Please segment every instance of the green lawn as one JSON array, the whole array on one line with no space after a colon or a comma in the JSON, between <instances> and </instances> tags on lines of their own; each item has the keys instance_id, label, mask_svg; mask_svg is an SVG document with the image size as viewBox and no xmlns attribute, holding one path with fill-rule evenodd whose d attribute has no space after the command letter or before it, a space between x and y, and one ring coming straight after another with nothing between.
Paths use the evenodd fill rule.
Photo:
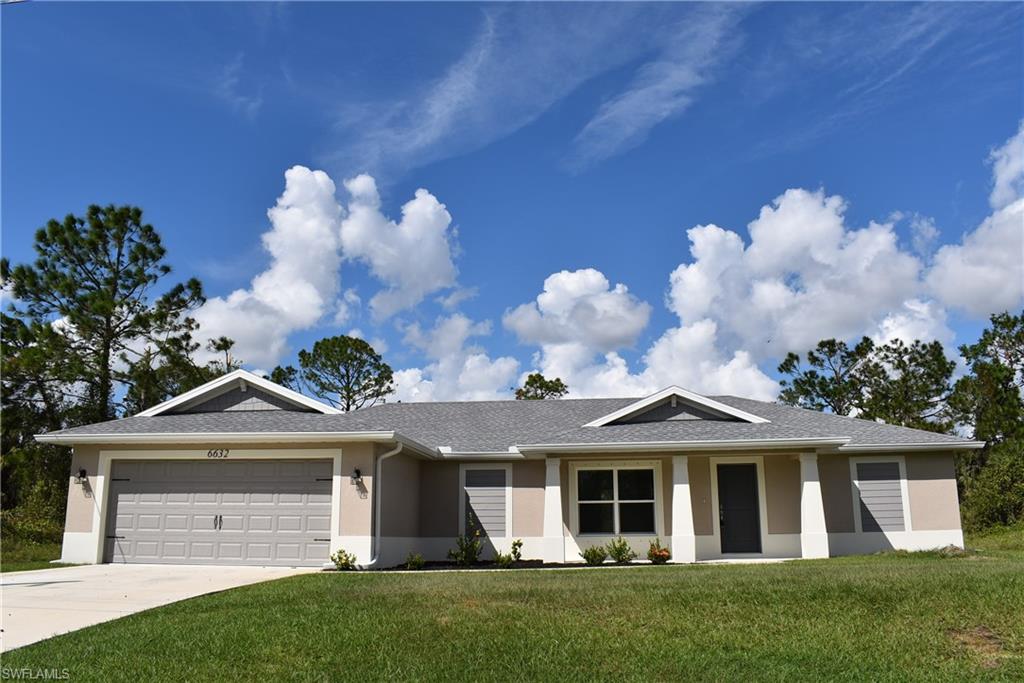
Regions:
<instances>
[{"instance_id":1,"label":"green lawn","mask_svg":"<svg viewBox=\"0 0 1024 683\"><path fill-rule=\"evenodd\" d=\"M40 643L5 655L4 668L67 668L73 680L157 680L516 679L912 680L1024 679L1024 529L969 540L980 552L956 558L937 554L897 554L768 565L649 567L614 569L472 573L340 573L307 575L219 593L146 612Z\"/></svg>"},{"instance_id":2,"label":"green lawn","mask_svg":"<svg viewBox=\"0 0 1024 683\"><path fill-rule=\"evenodd\" d=\"M61 552L61 544L23 544L11 542L4 542L0 547L0 572L12 572L68 566L64 564L52 564L50 560L59 559Z\"/></svg>"}]
</instances>

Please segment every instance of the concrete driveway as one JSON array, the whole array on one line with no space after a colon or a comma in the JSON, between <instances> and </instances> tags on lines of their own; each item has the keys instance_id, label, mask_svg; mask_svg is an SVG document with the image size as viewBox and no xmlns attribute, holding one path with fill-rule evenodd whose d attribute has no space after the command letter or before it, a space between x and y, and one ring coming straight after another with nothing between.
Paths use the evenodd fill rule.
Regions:
<instances>
[{"instance_id":1,"label":"concrete driveway","mask_svg":"<svg viewBox=\"0 0 1024 683\"><path fill-rule=\"evenodd\" d=\"M107 564L70 567L0 574L0 651L6 651L64 633L158 606L209 593L269 580L318 571L313 568L139 565L111 565Z\"/></svg>"}]
</instances>

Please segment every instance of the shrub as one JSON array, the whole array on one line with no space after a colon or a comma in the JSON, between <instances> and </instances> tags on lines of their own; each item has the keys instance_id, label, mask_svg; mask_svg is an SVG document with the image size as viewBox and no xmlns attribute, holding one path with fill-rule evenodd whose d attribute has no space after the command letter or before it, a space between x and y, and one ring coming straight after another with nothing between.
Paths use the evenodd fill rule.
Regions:
<instances>
[{"instance_id":1,"label":"shrub","mask_svg":"<svg viewBox=\"0 0 1024 683\"><path fill-rule=\"evenodd\" d=\"M0 536L8 543L17 542L27 544L60 544L63 539L63 522L64 514L62 498L57 495L53 484L45 481L37 481L23 495L23 499L17 507L0 512Z\"/></svg>"},{"instance_id":2,"label":"shrub","mask_svg":"<svg viewBox=\"0 0 1024 683\"><path fill-rule=\"evenodd\" d=\"M1024 441L1010 440L993 447L987 462L974 480L968 483L964 497L963 508L965 528L972 531L1000 525L1009 526L1024 520Z\"/></svg>"},{"instance_id":3,"label":"shrub","mask_svg":"<svg viewBox=\"0 0 1024 683\"><path fill-rule=\"evenodd\" d=\"M347 552L343 549L340 549L330 557L331 559L337 569L344 571L353 570L357 568L356 560L356 556Z\"/></svg>"},{"instance_id":4,"label":"shrub","mask_svg":"<svg viewBox=\"0 0 1024 683\"><path fill-rule=\"evenodd\" d=\"M607 544L607 553L616 564L627 564L636 558L637 554L631 548L628 541L620 536Z\"/></svg>"},{"instance_id":5,"label":"shrub","mask_svg":"<svg viewBox=\"0 0 1024 683\"><path fill-rule=\"evenodd\" d=\"M511 549L511 554L514 560L514 561L518 562L522 560L521 550L523 545L522 539L515 539L512 544Z\"/></svg>"},{"instance_id":6,"label":"shrub","mask_svg":"<svg viewBox=\"0 0 1024 683\"><path fill-rule=\"evenodd\" d=\"M495 564L500 568L510 568L514 565L515 559L511 553L504 553L496 552L494 560Z\"/></svg>"},{"instance_id":7,"label":"shrub","mask_svg":"<svg viewBox=\"0 0 1024 683\"><path fill-rule=\"evenodd\" d=\"M465 534L461 535L456 538L456 548L448 551L447 556L452 561L461 566L469 566L474 564L478 561L483 547L483 543L480 538L480 529L474 529L470 524Z\"/></svg>"},{"instance_id":8,"label":"shrub","mask_svg":"<svg viewBox=\"0 0 1024 683\"><path fill-rule=\"evenodd\" d=\"M668 548L662 546L659 539L654 539L650 544L647 556L648 560L653 564L666 564L671 558L671 554Z\"/></svg>"},{"instance_id":9,"label":"shrub","mask_svg":"<svg viewBox=\"0 0 1024 683\"><path fill-rule=\"evenodd\" d=\"M580 553L586 564L591 566L595 566L603 564L607 558L608 554L604 546L597 545L599 546L590 546Z\"/></svg>"},{"instance_id":10,"label":"shrub","mask_svg":"<svg viewBox=\"0 0 1024 683\"><path fill-rule=\"evenodd\" d=\"M410 552L407 556L405 563L406 570L421 570L425 565L425 560L421 554L414 552Z\"/></svg>"}]
</instances>

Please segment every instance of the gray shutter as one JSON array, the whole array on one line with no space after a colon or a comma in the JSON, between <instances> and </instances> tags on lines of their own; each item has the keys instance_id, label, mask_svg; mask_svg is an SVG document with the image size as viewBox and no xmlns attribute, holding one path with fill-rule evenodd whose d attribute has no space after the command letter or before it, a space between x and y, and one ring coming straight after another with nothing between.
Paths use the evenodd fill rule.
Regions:
<instances>
[{"instance_id":1,"label":"gray shutter","mask_svg":"<svg viewBox=\"0 0 1024 683\"><path fill-rule=\"evenodd\" d=\"M472 528L480 529L482 534L495 538L504 538L506 534L506 469L467 469L465 473L466 519L466 528L467 532Z\"/></svg>"},{"instance_id":2,"label":"gray shutter","mask_svg":"<svg viewBox=\"0 0 1024 683\"><path fill-rule=\"evenodd\" d=\"M902 493L899 466L898 462L865 462L857 464L857 475L860 500L860 512L863 532L892 531L905 531Z\"/></svg>"}]
</instances>

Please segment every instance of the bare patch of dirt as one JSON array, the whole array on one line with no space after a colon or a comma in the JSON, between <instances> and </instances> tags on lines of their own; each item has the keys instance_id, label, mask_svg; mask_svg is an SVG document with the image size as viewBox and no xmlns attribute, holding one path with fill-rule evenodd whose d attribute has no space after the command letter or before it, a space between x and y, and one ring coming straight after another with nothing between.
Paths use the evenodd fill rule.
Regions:
<instances>
[{"instance_id":1,"label":"bare patch of dirt","mask_svg":"<svg viewBox=\"0 0 1024 683\"><path fill-rule=\"evenodd\" d=\"M978 658L982 667L988 669L998 668L1001 659L1005 654L1002 641L996 633L986 626L979 626L969 629L954 629L949 631L947 635L974 656Z\"/></svg>"}]
</instances>

